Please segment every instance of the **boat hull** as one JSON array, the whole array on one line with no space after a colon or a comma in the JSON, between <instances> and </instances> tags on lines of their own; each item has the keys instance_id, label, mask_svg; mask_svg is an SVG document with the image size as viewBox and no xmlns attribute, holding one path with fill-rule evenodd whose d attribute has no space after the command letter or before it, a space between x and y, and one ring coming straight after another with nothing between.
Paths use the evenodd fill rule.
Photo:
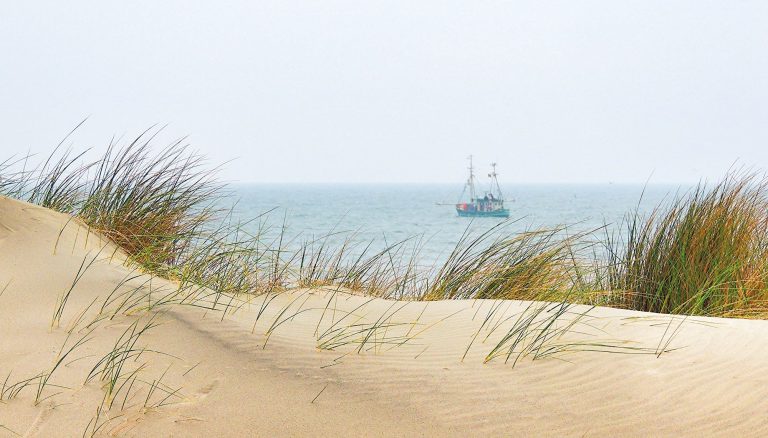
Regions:
<instances>
[{"instance_id":1,"label":"boat hull","mask_svg":"<svg viewBox=\"0 0 768 438\"><path fill-rule=\"evenodd\" d=\"M461 217L485 217L506 218L510 217L509 210L505 208L496 210L486 211L469 211L458 208L456 210L460 218Z\"/></svg>"}]
</instances>

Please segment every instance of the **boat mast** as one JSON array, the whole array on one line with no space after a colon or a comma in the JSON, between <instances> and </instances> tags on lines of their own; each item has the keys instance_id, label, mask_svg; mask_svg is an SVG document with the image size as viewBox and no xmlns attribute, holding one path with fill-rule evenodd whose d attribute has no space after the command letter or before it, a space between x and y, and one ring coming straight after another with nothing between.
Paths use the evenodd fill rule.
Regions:
<instances>
[{"instance_id":1,"label":"boat mast","mask_svg":"<svg viewBox=\"0 0 768 438\"><path fill-rule=\"evenodd\" d=\"M473 157L471 154L468 158L470 163L469 168L469 177L467 183L468 188L469 186L470 194L470 200L472 203L476 199L476 195L474 181L475 177L474 174L473 161Z\"/></svg>"},{"instance_id":2,"label":"boat mast","mask_svg":"<svg viewBox=\"0 0 768 438\"><path fill-rule=\"evenodd\" d=\"M503 195L500 186L498 182L496 169L497 163L493 162L495 163L491 163L492 168L492 172L488 175L491 179L491 193L493 193L493 189L495 185L498 194L498 198L499 200L503 200Z\"/></svg>"}]
</instances>

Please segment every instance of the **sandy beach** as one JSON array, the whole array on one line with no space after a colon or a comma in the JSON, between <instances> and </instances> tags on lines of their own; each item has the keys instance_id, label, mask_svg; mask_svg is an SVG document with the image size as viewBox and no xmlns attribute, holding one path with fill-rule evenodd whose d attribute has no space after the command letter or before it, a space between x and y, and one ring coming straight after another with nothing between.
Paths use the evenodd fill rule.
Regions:
<instances>
[{"instance_id":1,"label":"sandy beach","mask_svg":"<svg viewBox=\"0 0 768 438\"><path fill-rule=\"evenodd\" d=\"M572 307L558 324L573 322L573 327L523 356L507 355L503 341L533 304L519 301L460 300L425 302L403 302L358 296L331 289L299 290L250 298L215 296L199 291L185 301L167 299L179 288L174 282L152 277L131 267L119 250L69 216L9 198L0 198L0 371L4 380L0 413L0 435L7 436L459 436L481 435L492 436L760 436L768 433L768 321L661 315L608 308Z\"/></svg>"}]
</instances>

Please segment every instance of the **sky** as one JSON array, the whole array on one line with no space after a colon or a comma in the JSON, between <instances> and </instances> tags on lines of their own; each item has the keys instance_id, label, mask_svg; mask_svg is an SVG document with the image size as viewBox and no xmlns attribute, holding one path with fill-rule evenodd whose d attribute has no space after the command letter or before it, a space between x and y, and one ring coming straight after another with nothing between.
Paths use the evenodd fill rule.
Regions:
<instances>
[{"instance_id":1,"label":"sky","mask_svg":"<svg viewBox=\"0 0 768 438\"><path fill-rule=\"evenodd\" d=\"M482 172L490 162L496 162L503 183L632 183L639 182L682 183L721 177L732 165L768 169L768 1L572 1L432 1L183 1L4 2L0 12L0 159L29 152L48 153L80 120L88 120L66 144L76 149L103 150L113 136L128 138L155 124L165 125L157 147L187 135L190 145L215 163L227 162L221 176L231 181L309 183L450 182L463 180L470 153Z\"/></svg>"}]
</instances>

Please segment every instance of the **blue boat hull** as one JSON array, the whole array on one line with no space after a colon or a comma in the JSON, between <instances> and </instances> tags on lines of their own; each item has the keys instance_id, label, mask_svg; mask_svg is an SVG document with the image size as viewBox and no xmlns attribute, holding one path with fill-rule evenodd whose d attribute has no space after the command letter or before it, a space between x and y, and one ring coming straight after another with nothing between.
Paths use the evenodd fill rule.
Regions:
<instances>
[{"instance_id":1,"label":"blue boat hull","mask_svg":"<svg viewBox=\"0 0 768 438\"><path fill-rule=\"evenodd\" d=\"M460 217L487 217L508 218L510 215L509 210L505 208L496 210L488 211L474 211L462 210L458 208L456 210Z\"/></svg>"}]
</instances>

